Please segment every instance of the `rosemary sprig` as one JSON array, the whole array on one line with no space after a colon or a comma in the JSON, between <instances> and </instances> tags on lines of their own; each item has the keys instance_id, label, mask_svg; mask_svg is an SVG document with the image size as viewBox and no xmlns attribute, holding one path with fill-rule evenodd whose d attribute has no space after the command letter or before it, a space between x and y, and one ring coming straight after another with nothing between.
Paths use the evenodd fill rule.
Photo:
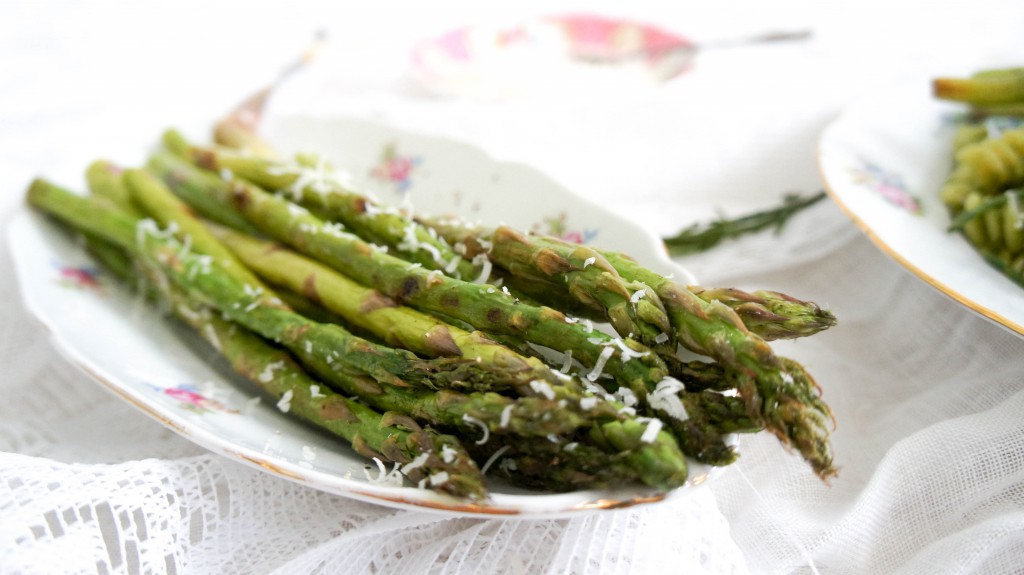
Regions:
<instances>
[{"instance_id":1,"label":"rosemary sprig","mask_svg":"<svg viewBox=\"0 0 1024 575\"><path fill-rule=\"evenodd\" d=\"M782 205L732 219L722 217L709 223L696 223L684 229L674 236L663 238L670 255L674 257L693 254L708 250L727 239L734 239L746 234L774 227L777 234L789 219L798 212L823 199L826 195L823 190L813 195L804 197L794 193L784 195Z\"/></svg>"}]
</instances>

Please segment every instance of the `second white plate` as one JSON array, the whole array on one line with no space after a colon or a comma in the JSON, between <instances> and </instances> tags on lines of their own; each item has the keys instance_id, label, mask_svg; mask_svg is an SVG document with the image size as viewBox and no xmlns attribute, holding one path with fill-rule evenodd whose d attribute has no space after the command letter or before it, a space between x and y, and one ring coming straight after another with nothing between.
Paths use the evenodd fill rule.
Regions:
<instances>
[{"instance_id":1,"label":"second white plate","mask_svg":"<svg viewBox=\"0 0 1024 575\"><path fill-rule=\"evenodd\" d=\"M985 262L960 235L947 232L950 219L938 196L938 191L951 169L951 142L956 120L963 108L933 99L927 81L882 90L874 97L849 106L824 132L819 143L819 166L826 186L832 197L881 249L923 280L961 304L1012 331L1024 335L1024 290Z\"/></svg>"}]
</instances>

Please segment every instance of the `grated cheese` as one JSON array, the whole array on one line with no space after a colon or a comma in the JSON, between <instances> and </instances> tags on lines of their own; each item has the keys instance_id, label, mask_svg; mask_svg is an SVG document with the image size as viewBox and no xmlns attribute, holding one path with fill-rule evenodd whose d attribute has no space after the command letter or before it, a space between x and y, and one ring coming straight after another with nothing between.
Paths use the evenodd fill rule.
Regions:
<instances>
[{"instance_id":1,"label":"grated cheese","mask_svg":"<svg viewBox=\"0 0 1024 575\"><path fill-rule=\"evenodd\" d=\"M450 274L454 273L457 269L462 260L462 256L456 255L444 268L445 273Z\"/></svg>"},{"instance_id":2,"label":"grated cheese","mask_svg":"<svg viewBox=\"0 0 1024 575\"><path fill-rule=\"evenodd\" d=\"M479 276L472 282L478 284L483 284L487 283L490 277L492 269L492 264L488 257L484 254L479 254L470 261L475 266L481 266L481 271Z\"/></svg>"},{"instance_id":3,"label":"grated cheese","mask_svg":"<svg viewBox=\"0 0 1024 575\"><path fill-rule=\"evenodd\" d=\"M639 402L635 393L629 387L620 387L614 394L625 406L630 407L637 405Z\"/></svg>"},{"instance_id":4,"label":"grated cheese","mask_svg":"<svg viewBox=\"0 0 1024 575\"><path fill-rule=\"evenodd\" d=\"M415 458L407 464L402 467L401 472L407 476L411 471L423 466L429 458L429 453L425 452L420 454Z\"/></svg>"},{"instance_id":5,"label":"grated cheese","mask_svg":"<svg viewBox=\"0 0 1024 575\"><path fill-rule=\"evenodd\" d=\"M257 405L261 402L261 398L258 396L256 396L246 401L243 411L244 413L248 413L252 410L256 408Z\"/></svg>"},{"instance_id":6,"label":"grated cheese","mask_svg":"<svg viewBox=\"0 0 1024 575\"><path fill-rule=\"evenodd\" d=\"M663 426L662 421L656 418L652 418L649 422L643 433L641 434L640 441L646 443L653 443L657 437Z\"/></svg>"},{"instance_id":7,"label":"grated cheese","mask_svg":"<svg viewBox=\"0 0 1024 575\"><path fill-rule=\"evenodd\" d=\"M514 404L509 404L503 408L500 417L499 426L502 428L506 428L510 422Z\"/></svg>"},{"instance_id":8,"label":"grated cheese","mask_svg":"<svg viewBox=\"0 0 1024 575\"><path fill-rule=\"evenodd\" d=\"M668 377L657 384L655 390L648 395L648 404L653 409L660 410L677 420L685 422L689 417L678 395L685 387L680 381L674 378Z\"/></svg>"},{"instance_id":9,"label":"grated cheese","mask_svg":"<svg viewBox=\"0 0 1024 575\"><path fill-rule=\"evenodd\" d=\"M287 390L280 399L277 404L277 408L281 411L285 413L289 412L291 407L291 401L293 394L292 390Z\"/></svg>"},{"instance_id":10,"label":"grated cheese","mask_svg":"<svg viewBox=\"0 0 1024 575\"><path fill-rule=\"evenodd\" d=\"M559 371L563 374L567 374L571 368L573 362L572 353L571 349L564 353L564 361Z\"/></svg>"},{"instance_id":11,"label":"grated cheese","mask_svg":"<svg viewBox=\"0 0 1024 575\"><path fill-rule=\"evenodd\" d=\"M292 216L304 216L309 214L309 211L305 208L297 204L288 201L287 206L286 206L289 212Z\"/></svg>"},{"instance_id":12,"label":"grated cheese","mask_svg":"<svg viewBox=\"0 0 1024 575\"><path fill-rule=\"evenodd\" d=\"M597 361L590 372L586 376L588 380L592 382L597 380L600 377L607 362L615 351L612 347L605 347L602 351Z\"/></svg>"},{"instance_id":13,"label":"grated cheese","mask_svg":"<svg viewBox=\"0 0 1024 575\"><path fill-rule=\"evenodd\" d=\"M489 440L489 429L484 422L467 414L463 414L462 420L466 422L481 428L483 435L481 439L475 442L478 446L484 444Z\"/></svg>"},{"instance_id":14,"label":"grated cheese","mask_svg":"<svg viewBox=\"0 0 1024 575\"><path fill-rule=\"evenodd\" d=\"M505 445L494 452L487 460L481 468L481 474L485 475L494 462L510 448L510 445Z\"/></svg>"},{"instance_id":15,"label":"grated cheese","mask_svg":"<svg viewBox=\"0 0 1024 575\"><path fill-rule=\"evenodd\" d=\"M285 367L285 362L282 360L265 365L264 369L258 376L258 380L262 383L268 383L274 379L274 371ZM285 393L290 395L290 391Z\"/></svg>"},{"instance_id":16,"label":"grated cheese","mask_svg":"<svg viewBox=\"0 0 1024 575\"><path fill-rule=\"evenodd\" d=\"M456 458L459 452L447 444L443 444L441 451L441 457L444 462L448 464L452 463Z\"/></svg>"},{"instance_id":17,"label":"grated cheese","mask_svg":"<svg viewBox=\"0 0 1024 575\"><path fill-rule=\"evenodd\" d=\"M339 238L353 238L354 236L345 231L345 227L341 223L335 222L326 222L321 226L321 231L325 234Z\"/></svg>"},{"instance_id":18,"label":"grated cheese","mask_svg":"<svg viewBox=\"0 0 1024 575\"><path fill-rule=\"evenodd\" d=\"M402 485L402 478L399 472L399 464L395 464L392 470L388 472L383 462L377 457L371 458L376 464L379 472L376 478L370 474L370 468L367 466L363 468L365 476L370 483L381 485L398 486Z\"/></svg>"},{"instance_id":19,"label":"grated cheese","mask_svg":"<svg viewBox=\"0 0 1024 575\"><path fill-rule=\"evenodd\" d=\"M555 393L551 386L546 382L539 380L534 380L529 383L530 387L537 393L543 395L547 399L552 401L555 397Z\"/></svg>"}]
</instances>

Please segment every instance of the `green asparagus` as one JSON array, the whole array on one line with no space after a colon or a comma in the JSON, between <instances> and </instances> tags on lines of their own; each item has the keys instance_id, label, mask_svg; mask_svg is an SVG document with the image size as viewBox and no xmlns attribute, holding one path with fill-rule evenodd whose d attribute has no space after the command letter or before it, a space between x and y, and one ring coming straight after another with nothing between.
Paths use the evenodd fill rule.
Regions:
<instances>
[{"instance_id":1,"label":"green asparagus","mask_svg":"<svg viewBox=\"0 0 1024 575\"><path fill-rule=\"evenodd\" d=\"M624 278L647 284L658 293L668 312L679 341L684 347L694 352L711 357L720 362L746 402L750 416L756 418L778 437L783 444L797 449L820 477L826 478L835 474L829 438L829 426L832 421L831 410L821 398L818 388L808 373L796 362L776 356L765 341L748 330L734 310L719 301L706 302L671 280L652 272L628 258L617 258L612 263Z\"/></svg>"},{"instance_id":2,"label":"green asparagus","mask_svg":"<svg viewBox=\"0 0 1024 575\"><path fill-rule=\"evenodd\" d=\"M377 346L349 334L339 326L318 324L282 308L271 299L245 286L221 270L206 257L189 252L145 220L139 221L86 198L79 197L48 182L36 179L30 187L28 197L32 204L83 231L97 235L124 249L141 253L173 281L202 301L219 309L227 318L287 347L301 357L316 358L318 367L324 372L354 373L370 377L377 388L402 388L410 385L399 376L425 383L429 377L457 380L464 375L482 378L487 371L500 372L500 366L483 366L474 361L446 358L423 360L408 352ZM571 432L586 422L576 413L558 409L557 401L540 398L521 398L513 401L513 408L508 414L518 423L515 431L543 436ZM507 402L496 402L495 421L500 421ZM458 399L462 394L449 391L445 397ZM480 394L484 397L508 400L496 394ZM468 401L476 401L474 394L469 394Z\"/></svg>"},{"instance_id":3,"label":"green asparagus","mask_svg":"<svg viewBox=\"0 0 1024 575\"><path fill-rule=\"evenodd\" d=\"M381 414L312 380L287 353L268 344L251 332L212 313L176 286L165 284L162 290L149 289L150 294L166 301L168 309L181 321L192 328L229 362L233 369L271 397L278 408L348 441L357 452L364 456L402 465L399 470L411 480L455 496L478 500L487 497L482 474L471 457L456 438L423 428L410 419L397 417L393 412ZM89 250L117 276L133 285L138 269L125 249L93 236L88 243ZM111 181L90 178L90 188L101 195L110 192Z\"/></svg>"}]
</instances>

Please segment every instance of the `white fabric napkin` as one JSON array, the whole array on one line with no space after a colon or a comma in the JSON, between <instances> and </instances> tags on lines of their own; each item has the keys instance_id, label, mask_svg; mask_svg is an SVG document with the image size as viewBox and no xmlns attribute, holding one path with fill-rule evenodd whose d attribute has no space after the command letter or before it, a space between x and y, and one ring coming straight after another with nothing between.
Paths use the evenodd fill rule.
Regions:
<instances>
[{"instance_id":1,"label":"white fabric napkin","mask_svg":"<svg viewBox=\"0 0 1024 575\"><path fill-rule=\"evenodd\" d=\"M671 503L550 521L484 520L388 509L322 493L208 453L109 394L54 353L45 332L21 306L6 245L0 254L0 539L0 573L1017 573L1024 557L1024 364L1024 339L973 314L924 284L880 252L828 201L798 216L781 235L760 234L681 261L707 285L778 289L825 304L839 316L840 326L814 337L773 347L805 364L821 385L839 423L833 438L840 474L828 487L766 434L741 439L741 460L708 488ZM772 204L785 192L821 189L813 152L818 133L846 102L895 80L1024 61L1018 39L1024 8L1010 1L957 6L924 3L851 2L825 8L809 2L661 6L652 2L632 6L529 3L495 9L466 2L386 3L375 11L307 2L288 8L258 4L185 1L162 7L112 2L44 2L0 7L0 222L10 220L30 179L39 174L76 187L87 162L105 156L124 163L140 162L163 127L199 130L282 68L319 27L328 29L329 51L279 92L272 113L345 113L474 143L498 158L528 163L592 199L666 234L721 210L734 214ZM549 90L502 101L428 96L404 75L413 42L473 22L512 22L581 8L653 21L700 42L777 29L812 29L812 38L801 42L699 52L693 71L667 84L600 93Z\"/></svg>"}]
</instances>

